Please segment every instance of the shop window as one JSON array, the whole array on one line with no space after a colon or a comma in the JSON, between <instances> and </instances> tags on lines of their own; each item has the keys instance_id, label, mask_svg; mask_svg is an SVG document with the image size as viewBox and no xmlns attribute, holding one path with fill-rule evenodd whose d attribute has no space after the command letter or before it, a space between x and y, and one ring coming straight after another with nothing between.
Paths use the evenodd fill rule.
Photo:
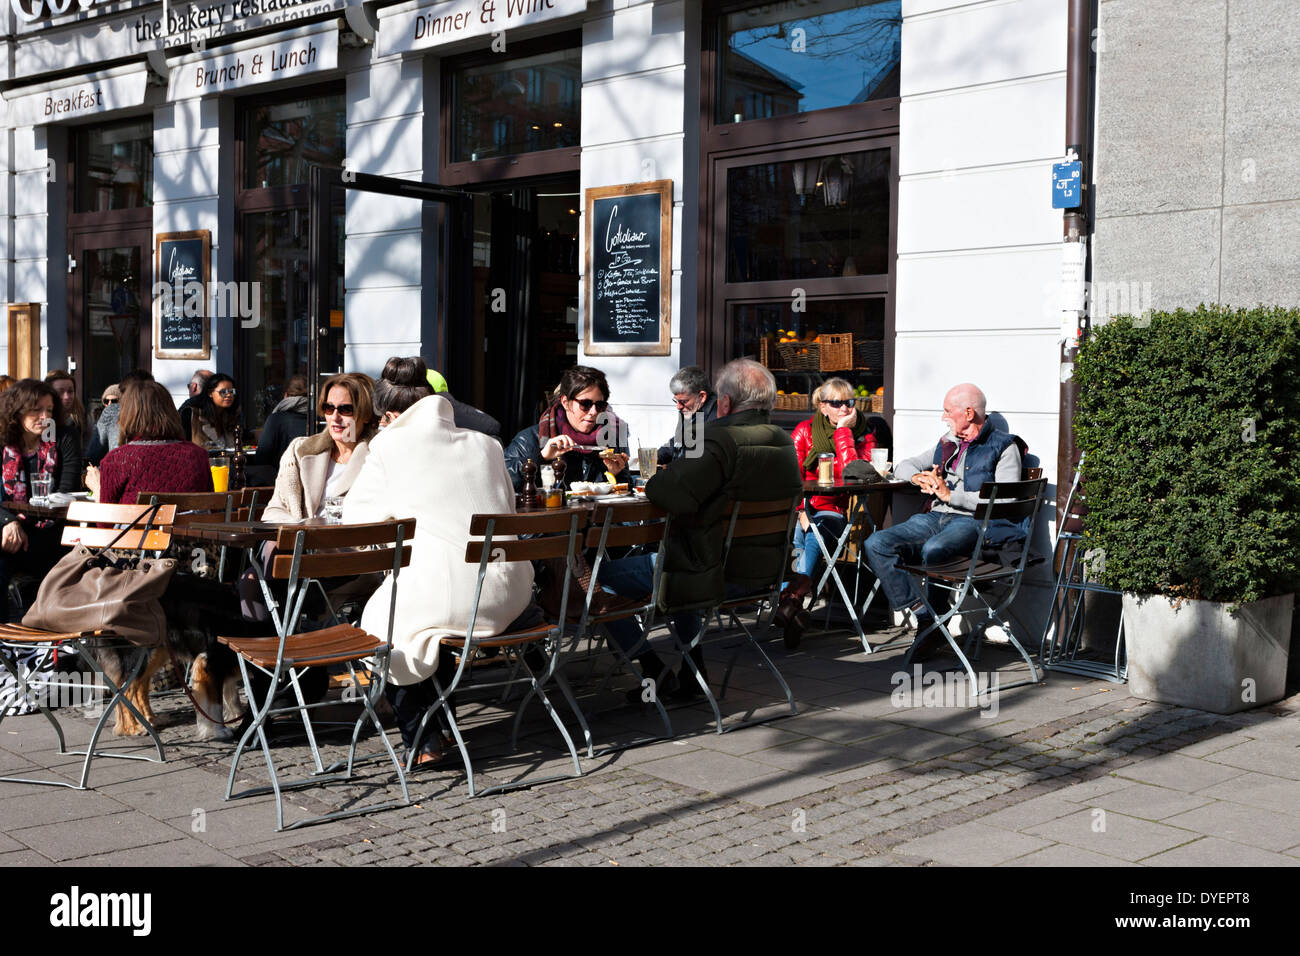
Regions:
<instances>
[{"instance_id":1,"label":"shop window","mask_svg":"<svg viewBox=\"0 0 1300 956\"><path fill-rule=\"evenodd\" d=\"M727 174L727 282L748 282L793 279L851 277L889 272L890 149L877 149L730 168Z\"/></svg>"},{"instance_id":2,"label":"shop window","mask_svg":"<svg viewBox=\"0 0 1300 956\"><path fill-rule=\"evenodd\" d=\"M463 67L452 74L452 131L450 162L474 162L489 158L579 146L580 129L581 48L570 48L511 60Z\"/></svg>"},{"instance_id":3,"label":"shop window","mask_svg":"<svg viewBox=\"0 0 1300 956\"><path fill-rule=\"evenodd\" d=\"M798 4L772 3L724 15L720 26L722 55L715 122L734 123L850 105L899 96L901 0L807 0Z\"/></svg>"},{"instance_id":4,"label":"shop window","mask_svg":"<svg viewBox=\"0 0 1300 956\"><path fill-rule=\"evenodd\" d=\"M340 167L345 155L346 115L344 94L334 94L252 106L245 112L245 187L256 189L307 184L312 165Z\"/></svg>"},{"instance_id":5,"label":"shop window","mask_svg":"<svg viewBox=\"0 0 1300 956\"><path fill-rule=\"evenodd\" d=\"M153 127L151 117L128 122L87 128L77 132L75 208L76 213L95 213L152 206L153 178Z\"/></svg>"}]
</instances>

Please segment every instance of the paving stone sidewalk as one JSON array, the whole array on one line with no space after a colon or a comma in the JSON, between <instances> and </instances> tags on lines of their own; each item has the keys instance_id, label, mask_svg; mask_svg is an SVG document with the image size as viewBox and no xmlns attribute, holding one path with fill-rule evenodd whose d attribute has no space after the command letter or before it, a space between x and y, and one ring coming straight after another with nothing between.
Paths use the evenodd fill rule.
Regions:
<instances>
[{"instance_id":1,"label":"paving stone sidewalk","mask_svg":"<svg viewBox=\"0 0 1300 956\"><path fill-rule=\"evenodd\" d=\"M958 701L896 694L902 649L865 656L854 643L834 635L810 639L800 651L787 654L778 642L767 649L797 695L800 715L716 735L710 709L695 704L671 710L678 738L583 761L584 776L470 800L458 758L411 778L413 806L276 834L270 796L223 801L231 746L195 741L188 703L177 694L159 702L169 762L97 761L88 792L0 783L0 865L620 865L1281 865L1300 865L1300 696L1229 718L1137 700L1122 686L1053 672L1044 684L999 691L995 707L940 706ZM51 728L37 715L0 724L0 774L55 772L72 780L80 758L54 755ZM571 770L549 722L534 703L519 757L482 760L483 783ZM392 769L367 765L356 783L294 792L286 799L288 819L398 794ZM655 713L622 706L619 686L595 701L591 722L599 743L661 732ZM731 718L780 714L770 673L741 663L722 705ZM471 748L503 743L510 725L504 710L464 708ZM276 743L277 755L303 769L309 752L293 739ZM85 743L92 722L63 710L71 744ZM241 781L265 783L262 756L254 750L241 765ZM995 648L986 650L982 667L1008 666L1014 662ZM721 675L724 659L710 657L714 679Z\"/></svg>"}]
</instances>

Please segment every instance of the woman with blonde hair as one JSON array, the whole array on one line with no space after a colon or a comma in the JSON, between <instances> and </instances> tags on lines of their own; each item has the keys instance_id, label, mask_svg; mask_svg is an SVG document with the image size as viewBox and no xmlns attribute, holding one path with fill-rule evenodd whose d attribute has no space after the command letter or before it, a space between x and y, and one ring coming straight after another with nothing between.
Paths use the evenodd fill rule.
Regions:
<instances>
[{"instance_id":1,"label":"woman with blonde hair","mask_svg":"<svg viewBox=\"0 0 1300 956\"><path fill-rule=\"evenodd\" d=\"M817 480L818 460L823 453L833 455L833 479L840 482L844 468L851 460L868 459L876 441L873 428L865 416L857 410L853 386L843 378L834 377L821 384L812 395L817 413L796 427L792 437L803 480ZM794 535L794 547L797 557L796 572L789 580L773 619L784 628L787 648L796 648L811 619L802 604L813 585L813 577L823 558L811 529L814 523L822 539L829 544L838 539L846 523L847 495L809 495L798 515L799 522Z\"/></svg>"}]
</instances>

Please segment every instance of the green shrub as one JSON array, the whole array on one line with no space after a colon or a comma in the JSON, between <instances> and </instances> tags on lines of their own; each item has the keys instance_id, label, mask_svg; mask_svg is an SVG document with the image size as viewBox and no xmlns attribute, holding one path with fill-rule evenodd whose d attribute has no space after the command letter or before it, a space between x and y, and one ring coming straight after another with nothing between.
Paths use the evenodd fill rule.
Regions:
<instances>
[{"instance_id":1,"label":"green shrub","mask_svg":"<svg viewBox=\"0 0 1300 956\"><path fill-rule=\"evenodd\" d=\"M1085 454L1084 475L1089 510L1084 541L1105 555L1101 579L1109 586L1132 592L1240 603L1297 590L1300 579L1300 322L1300 310L1268 309L1235 310L1203 305L1193 312L1154 313L1148 322L1123 316L1099 328L1081 347L1074 374L1081 391L1075 422L1078 445Z\"/></svg>"}]
</instances>

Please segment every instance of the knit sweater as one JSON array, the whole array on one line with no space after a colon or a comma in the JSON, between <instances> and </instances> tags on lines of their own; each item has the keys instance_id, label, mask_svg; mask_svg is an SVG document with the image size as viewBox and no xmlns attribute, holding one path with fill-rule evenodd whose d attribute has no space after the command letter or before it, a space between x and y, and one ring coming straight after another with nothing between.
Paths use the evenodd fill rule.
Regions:
<instances>
[{"instance_id":1,"label":"knit sweater","mask_svg":"<svg viewBox=\"0 0 1300 956\"><path fill-rule=\"evenodd\" d=\"M139 492L174 493L200 493L213 491L208 455L202 448L186 441L136 441L121 445L107 454L101 464L99 502L135 504Z\"/></svg>"}]
</instances>

